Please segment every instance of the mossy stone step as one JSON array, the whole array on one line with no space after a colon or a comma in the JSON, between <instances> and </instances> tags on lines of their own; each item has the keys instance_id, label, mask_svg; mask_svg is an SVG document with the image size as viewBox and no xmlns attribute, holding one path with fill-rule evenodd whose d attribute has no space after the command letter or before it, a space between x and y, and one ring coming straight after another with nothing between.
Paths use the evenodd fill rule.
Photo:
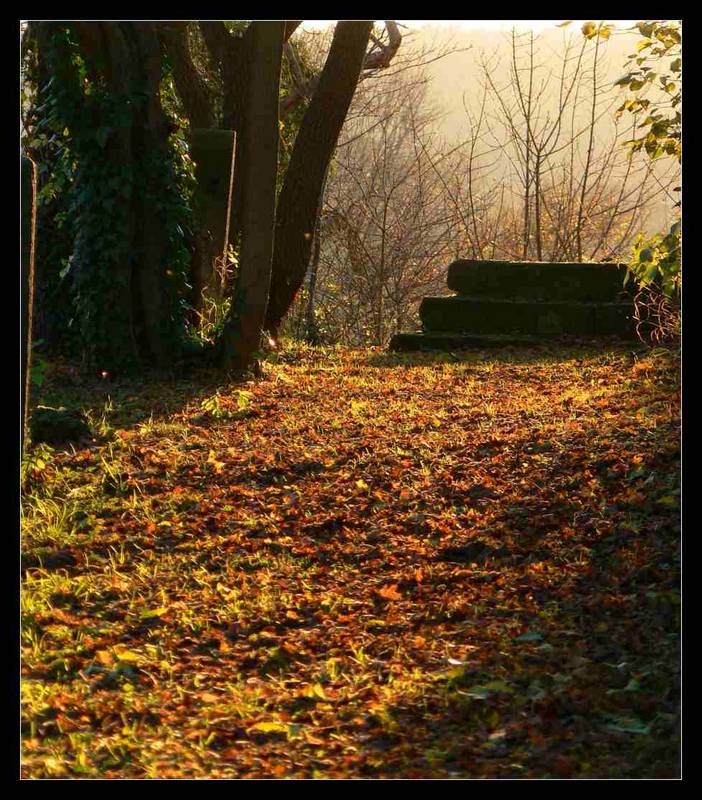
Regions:
<instances>
[{"instance_id":1,"label":"mossy stone step","mask_svg":"<svg viewBox=\"0 0 702 800\"><path fill-rule=\"evenodd\" d=\"M450 289L463 296L490 296L494 298L555 301L614 301L621 295L627 294L623 284L626 273L625 265L610 263L569 263L513 262L482 260L456 260L449 266L447 284Z\"/></svg>"},{"instance_id":2,"label":"mossy stone step","mask_svg":"<svg viewBox=\"0 0 702 800\"><path fill-rule=\"evenodd\" d=\"M420 306L420 316L425 331L477 334L559 335L592 336L618 336L633 339L636 335L632 302L587 302L565 301L554 302L488 299L479 297L456 296L452 297L425 297Z\"/></svg>"}]
</instances>

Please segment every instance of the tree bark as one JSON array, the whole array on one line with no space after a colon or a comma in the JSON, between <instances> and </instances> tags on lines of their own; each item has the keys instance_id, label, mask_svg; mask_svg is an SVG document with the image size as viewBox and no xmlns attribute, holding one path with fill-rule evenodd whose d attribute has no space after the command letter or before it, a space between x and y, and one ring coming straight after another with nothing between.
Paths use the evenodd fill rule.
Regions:
<instances>
[{"instance_id":1,"label":"tree bark","mask_svg":"<svg viewBox=\"0 0 702 800\"><path fill-rule=\"evenodd\" d=\"M216 128L216 118L207 86L193 63L188 44L188 23L180 21L159 24L159 36L164 45L170 61L176 88L189 120L191 128Z\"/></svg>"},{"instance_id":2,"label":"tree bark","mask_svg":"<svg viewBox=\"0 0 702 800\"><path fill-rule=\"evenodd\" d=\"M250 76L246 92L241 133L237 138L237 155L245 165L241 187L244 202L241 223L241 245L239 274L232 302L231 314L223 333L222 365L229 369L245 369L250 365L259 346L269 292L275 216L275 200L279 137L278 102L283 41L285 22L252 22Z\"/></svg>"},{"instance_id":3,"label":"tree bark","mask_svg":"<svg viewBox=\"0 0 702 800\"><path fill-rule=\"evenodd\" d=\"M21 161L21 270L22 277L21 288L21 329L21 383L22 405L21 451L23 454L28 429L31 380L32 320L32 311L34 296L34 262L36 223L36 171L34 163L28 158L22 156Z\"/></svg>"},{"instance_id":4,"label":"tree bark","mask_svg":"<svg viewBox=\"0 0 702 800\"><path fill-rule=\"evenodd\" d=\"M359 78L373 22L354 22L337 23L331 48L314 95L299 129L278 202L271 286L265 328L275 336L284 317L302 284L310 257L315 218L325 173L330 162Z\"/></svg>"},{"instance_id":5,"label":"tree bark","mask_svg":"<svg viewBox=\"0 0 702 800\"><path fill-rule=\"evenodd\" d=\"M140 362L166 367L173 363L179 349L170 305L166 262L167 234L158 199L174 188L165 184L163 173L151 171L151 166L167 160L169 125L160 101L161 51L154 24L143 22L72 23L87 57L88 68L103 76L116 102L124 103L129 124L110 129L104 148L105 159L123 167L128 174L143 177L142 181L134 181L128 212L122 215L122 241L129 256L126 260L120 252L115 256L114 273L120 276L117 298L106 296L100 299L105 309L102 341L89 342L97 357L94 366L111 370L133 366ZM77 259L86 284L90 286L92 265L89 255ZM135 101L134 89L141 87L141 101Z\"/></svg>"},{"instance_id":6,"label":"tree bark","mask_svg":"<svg viewBox=\"0 0 702 800\"><path fill-rule=\"evenodd\" d=\"M307 341L314 346L320 344L320 336L315 314L315 296L321 250L321 222L323 210L324 196L328 173L327 171L324 177L315 219L314 242L312 256L309 273L307 302L305 312L305 333Z\"/></svg>"}]
</instances>

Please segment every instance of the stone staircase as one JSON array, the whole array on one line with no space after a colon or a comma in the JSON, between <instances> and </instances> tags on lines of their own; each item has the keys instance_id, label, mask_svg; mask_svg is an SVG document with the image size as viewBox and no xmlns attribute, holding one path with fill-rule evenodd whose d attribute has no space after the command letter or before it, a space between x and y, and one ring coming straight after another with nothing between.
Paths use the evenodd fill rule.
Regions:
<instances>
[{"instance_id":1,"label":"stone staircase","mask_svg":"<svg viewBox=\"0 0 702 800\"><path fill-rule=\"evenodd\" d=\"M636 338L632 296L623 286L626 269L623 265L604 263L549 263L458 260L449 265L447 286L458 294L447 297L425 297L420 306L421 332L396 334L390 342L390 350L446 349L532 344L559 338L591 340L606 337L629 339Z\"/></svg>"}]
</instances>

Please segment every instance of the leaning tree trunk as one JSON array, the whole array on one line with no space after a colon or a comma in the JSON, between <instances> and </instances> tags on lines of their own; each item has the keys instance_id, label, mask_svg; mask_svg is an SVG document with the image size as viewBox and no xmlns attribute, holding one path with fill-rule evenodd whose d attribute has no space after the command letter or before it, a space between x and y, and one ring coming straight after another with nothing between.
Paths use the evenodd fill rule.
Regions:
<instances>
[{"instance_id":1,"label":"leaning tree trunk","mask_svg":"<svg viewBox=\"0 0 702 800\"><path fill-rule=\"evenodd\" d=\"M249 366L259 345L265 315L270 283L275 215L275 199L279 136L278 102L283 41L285 22L252 22L252 53L250 77L247 88L241 135L241 163L245 165L242 175L243 213L241 220L241 245L239 274L233 298L230 317L223 333L222 363L226 368L241 369Z\"/></svg>"},{"instance_id":2,"label":"leaning tree trunk","mask_svg":"<svg viewBox=\"0 0 702 800\"><path fill-rule=\"evenodd\" d=\"M271 285L265 328L275 336L282 320L292 303L303 282L310 258L315 218L326 171L332 156L359 78L373 22L354 22L337 23L331 48L310 105L304 117L298 133L278 201Z\"/></svg>"},{"instance_id":3,"label":"leaning tree trunk","mask_svg":"<svg viewBox=\"0 0 702 800\"><path fill-rule=\"evenodd\" d=\"M21 313L21 405L22 411L21 452L23 452L28 429L29 411L32 334L32 310L34 295L34 263L36 220L36 172L34 162L22 155L21 160Z\"/></svg>"}]
</instances>

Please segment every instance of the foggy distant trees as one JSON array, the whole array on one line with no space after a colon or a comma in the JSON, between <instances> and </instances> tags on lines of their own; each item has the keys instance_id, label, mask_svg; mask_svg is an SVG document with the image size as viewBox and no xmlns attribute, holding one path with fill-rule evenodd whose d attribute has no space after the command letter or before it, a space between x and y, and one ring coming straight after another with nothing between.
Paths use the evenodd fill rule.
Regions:
<instances>
[{"instance_id":1,"label":"foggy distant trees","mask_svg":"<svg viewBox=\"0 0 702 800\"><path fill-rule=\"evenodd\" d=\"M418 303L425 294L445 294L446 266L455 257L556 261L626 260L630 243L644 225L653 203L675 178L643 158L629 157L622 143L636 136L635 122L614 115L619 98L611 68L605 61L607 40L566 34L559 52L550 52L537 34L512 32L501 51L479 56L479 83L465 97L466 131L461 141L449 144L438 133L440 115L432 106L428 74L420 66L378 76L372 93L365 93L360 83L329 171L316 227L315 266L288 320L287 331L302 337L311 326L317 339L355 344L385 344L395 331L413 327ZM406 40L402 50L410 64L414 53ZM494 69L501 59L509 65L506 73Z\"/></svg>"}]
</instances>

